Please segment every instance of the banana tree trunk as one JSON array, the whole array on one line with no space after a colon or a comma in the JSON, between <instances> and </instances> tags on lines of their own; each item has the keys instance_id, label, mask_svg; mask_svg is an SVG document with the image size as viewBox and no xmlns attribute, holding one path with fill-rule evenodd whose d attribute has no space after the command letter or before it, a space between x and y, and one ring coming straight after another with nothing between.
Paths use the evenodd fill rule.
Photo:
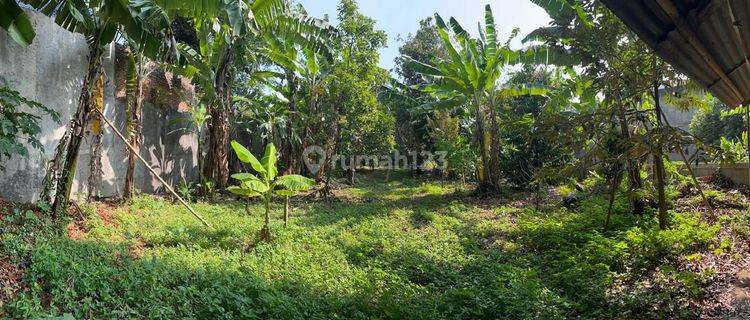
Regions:
<instances>
[{"instance_id":1,"label":"banana tree trunk","mask_svg":"<svg viewBox=\"0 0 750 320\"><path fill-rule=\"evenodd\" d=\"M203 149L204 151L204 137L203 130L199 129L196 134L197 138L197 161L199 172L199 179L201 186L200 192L206 196L209 192L206 183L206 179L203 173L202 169L204 166L205 159Z\"/></svg>"},{"instance_id":2,"label":"banana tree trunk","mask_svg":"<svg viewBox=\"0 0 750 320\"><path fill-rule=\"evenodd\" d=\"M88 116L92 109L92 98L91 85L99 77L102 72L102 62L103 48L99 46L94 46L90 51L87 72L82 84L76 111L68 127L69 137L65 151L64 157L55 159L55 162L61 161L60 166L54 165L62 169L56 180L56 187L55 198L52 207L54 219L58 214L67 212L71 190L75 175L76 166L80 148L88 121Z\"/></svg>"},{"instance_id":3,"label":"banana tree trunk","mask_svg":"<svg viewBox=\"0 0 750 320\"><path fill-rule=\"evenodd\" d=\"M90 146L90 154L89 165L90 171L88 179L88 200L90 201L95 198L100 184L102 173L102 166L101 157L103 132L102 130L101 119L98 112L94 112L90 114L92 140ZM102 112L103 108L103 85L104 79L102 73L96 79L94 87L94 91L92 94L92 107Z\"/></svg>"},{"instance_id":4,"label":"banana tree trunk","mask_svg":"<svg viewBox=\"0 0 750 320\"><path fill-rule=\"evenodd\" d=\"M261 239L266 240L270 240L271 236L270 229L270 204L271 200L269 195L265 195L265 209L264 226L262 230L261 231Z\"/></svg>"},{"instance_id":5,"label":"banana tree trunk","mask_svg":"<svg viewBox=\"0 0 750 320\"><path fill-rule=\"evenodd\" d=\"M490 189L490 183L491 179L490 174L490 162L488 150L488 143L486 135L485 120L485 111L483 105L479 102L478 98L475 98L475 110L476 124L474 141L475 147L480 152L481 167L481 171L477 165L477 177L479 181L478 191L483 192Z\"/></svg>"},{"instance_id":6,"label":"banana tree trunk","mask_svg":"<svg viewBox=\"0 0 750 320\"><path fill-rule=\"evenodd\" d=\"M236 173L243 172L242 164L234 150L232 148L228 148L228 169L230 175ZM230 141L233 140L242 141L241 137L239 132L230 127L229 132Z\"/></svg>"},{"instance_id":7,"label":"banana tree trunk","mask_svg":"<svg viewBox=\"0 0 750 320\"><path fill-rule=\"evenodd\" d=\"M128 96L128 105L126 134L129 144L138 150L141 137L141 109L142 104L141 100L142 82L142 61L140 55L134 59L130 63L136 63L135 70L135 87L132 96ZM128 150L127 166L123 197L129 200L132 196L135 183L134 179L136 158L135 153Z\"/></svg>"},{"instance_id":8,"label":"banana tree trunk","mask_svg":"<svg viewBox=\"0 0 750 320\"><path fill-rule=\"evenodd\" d=\"M204 176L212 181L217 188L222 189L227 187L229 175L228 164L229 124L229 113L232 103L233 95L232 91L233 85L233 65L235 58L233 46L229 46L223 56L216 74L215 85L217 96L216 102L210 107L211 121L209 128L209 139L206 159L203 169Z\"/></svg>"},{"instance_id":9,"label":"banana tree trunk","mask_svg":"<svg viewBox=\"0 0 750 320\"><path fill-rule=\"evenodd\" d=\"M488 173L488 179L489 177L488 185L489 191L495 193L500 191L500 161L501 153L500 143L500 131L497 119L497 114L494 108L491 105L489 114L490 118L490 142L488 147L490 152L489 167L485 169Z\"/></svg>"},{"instance_id":10,"label":"banana tree trunk","mask_svg":"<svg viewBox=\"0 0 750 320\"><path fill-rule=\"evenodd\" d=\"M212 117L208 133L208 141L206 158L204 163L203 172L204 176L213 183L216 188L223 188L227 186L228 180L228 162L227 158L228 128L228 117L222 107L217 105L212 107L210 113Z\"/></svg>"}]
</instances>

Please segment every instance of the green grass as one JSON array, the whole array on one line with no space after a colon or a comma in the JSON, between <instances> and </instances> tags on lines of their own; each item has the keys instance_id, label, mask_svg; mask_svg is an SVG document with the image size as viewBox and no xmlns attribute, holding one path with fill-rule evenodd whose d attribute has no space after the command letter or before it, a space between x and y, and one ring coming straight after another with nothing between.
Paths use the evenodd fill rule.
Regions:
<instances>
[{"instance_id":1,"label":"green grass","mask_svg":"<svg viewBox=\"0 0 750 320\"><path fill-rule=\"evenodd\" d=\"M8 316L23 318L70 313L77 319L92 318L383 319L463 319L664 318L695 318L694 312L679 305L687 299L698 299L703 276L681 269L683 259L718 246L717 227L707 225L691 213L671 213L671 230L659 231L653 218L616 214L608 231L602 230L606 201L596 197L586 199L575 212L552 206L537 212L531 207L492 205L461 192L457 184L428 182L401 176L388 183L364 176L357 188L343 190L346 201L309 203L295 202L290 227L284 230L279 219L272 221L273 242L255 242L263 221L261 204L252 204L253 216L246 216L243 204L235 202L199 203L194 206L215 226L209 231L180 206L148 197L137 198L128 205L117 208L106 222L89 208L85 237L75 240L44 223L20 214L7 216L12 224L3 228L3 248L16 262L28 264L24 281L28 287L4 309ZM625 211L625 203L617 202L616 211ZM273 206L278 218L281 214L281 204ZM28 230L39 230L35 237L28 237Z\"/></svg>"}]
</instances>

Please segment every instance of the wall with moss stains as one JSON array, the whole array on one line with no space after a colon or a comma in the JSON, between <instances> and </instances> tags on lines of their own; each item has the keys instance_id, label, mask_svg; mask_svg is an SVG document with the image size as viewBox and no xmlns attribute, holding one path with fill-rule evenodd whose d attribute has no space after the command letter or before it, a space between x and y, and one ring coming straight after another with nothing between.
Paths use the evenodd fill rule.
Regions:
<instances>
[{"instance_id":1,"label":"wall with moss stains","mask_svg":"<svg viewBox=\"0 0 750 320\"><path fill-rule=\"evenodd\" d=\"M31 149L29 157L13 157L5 162L6 170L0 173L0 196L12 201L33 202L38 200L47 163L54 157L54 151L76 107L81 83L86 68L88 49L83 35L71 33L57 26L52 20L41 14L28 12L37 34L36 39L29 47L23 47L12 41L4 31L0 30L0 84L20 92L23 96L41 103L60 113L62 122L58 124L48 118L41 119L42 132L39 138L45 148L42 152ZM139 151L168 182L177 185L184 179L189 182L196 182L198 175L196 138L188 121L178 120L189 117L183 98L192 94L189 81L152 68L144 87L143 122L143 140ZM125 122L124 75L126 64L125 49L114 44L109 46L104 61L105 68L104 107L106 116L123 132ZM103 197L117 197L122 194L127 158L126 147L115 135L111 128L104 126L101 186L97 194ZM87 195L91 136L87 135L80 152L74 185L74 199ZM137 161L136 170L136 188L145 193L160 193L165 188ZM158 95L159 92L173 92L179 88L183 94Z\"/></svg>"}]
</instances>

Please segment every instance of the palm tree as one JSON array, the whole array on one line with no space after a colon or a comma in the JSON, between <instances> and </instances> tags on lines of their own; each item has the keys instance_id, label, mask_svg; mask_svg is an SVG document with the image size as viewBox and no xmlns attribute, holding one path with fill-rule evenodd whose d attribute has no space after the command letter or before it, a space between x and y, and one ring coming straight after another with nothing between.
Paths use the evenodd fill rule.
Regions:
<instances>
[{"instance_id":1,"label":"palm tree","mask_svg":"<svg viewBox=\"0 0 750 320\"><path fill-rule=\"evenodd\" d=\"M485 8L485 19L484 28L479 27L479 39L473 39L453 17L447 25L440 15L435 14L436 25L444 47L449 55L447 59L434 59L433 63L423 63L405 56L406 65L431 80L422 90L435 96L438 100L422 105L423 109L453 108L461 106L468 106L473 117L475 126L473 143L481 160L477 176L479 180L479 191L496 192L499 188L499 170L498 166L500 151L497 128L498 98L509 98L515 96L531 94L540 94L545 91L538 88L516 87L498 87L497 83L505 65L512 63L530 63L534 64L551 63L562 65L573 65L577 63L562 51L544 47L531 47L521 51L510 50L508 42L500 43L497 38L497 33L491 8L488 4Z\"/></svg>"}]
</instances>

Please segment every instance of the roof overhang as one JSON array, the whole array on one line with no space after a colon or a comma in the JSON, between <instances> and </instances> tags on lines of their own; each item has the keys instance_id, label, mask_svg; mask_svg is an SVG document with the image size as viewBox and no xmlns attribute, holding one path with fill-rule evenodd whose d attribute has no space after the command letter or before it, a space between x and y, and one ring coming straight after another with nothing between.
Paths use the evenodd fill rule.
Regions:
<instances>
[{"instance_id":1,"label":"roof overhang","mask_svg":"<svg viewBox=\"0 0 750 320\"><path fill-rule=\"evenodd\" d=\"M601 0L615 14L662 58L674 67L702 85L723 102L733 107L750 102L750 14L750 1L746 0Z\"/></svg>"}]
</instances>

